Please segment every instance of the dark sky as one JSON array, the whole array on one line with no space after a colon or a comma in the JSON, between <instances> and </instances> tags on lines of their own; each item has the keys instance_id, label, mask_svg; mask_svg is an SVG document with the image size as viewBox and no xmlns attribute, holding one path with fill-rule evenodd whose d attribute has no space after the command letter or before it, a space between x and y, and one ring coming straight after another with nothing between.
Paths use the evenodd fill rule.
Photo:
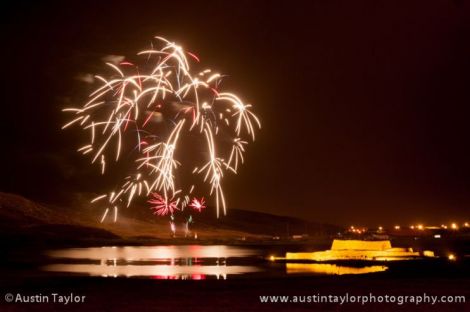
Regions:
<instances>
[{"instance_id":1,"label":"dark sky","mask_svg":"<svg viewBox=\"0 0 470 312\"><path fill-rule=\"evenodd\" d=\"M228 74L225 85L251 103L264 124L256 143L249 147L246 164L237 176L227 180L225 186L229 206L302 217L321 222L369 225L420 222L444 222L469 218L470 196L470 89L470 4L466 1L376 1L147 1L90 1L37 2L19 1L3 7L2 28L2 149L3 169L1 189L48 201L64 201L63 194L106 190L108 182L97 179L96 170L73 152L78 144L72 131L63 132L58 130L67 118L60 111L67 97L86 94L74 78L80 72L100 71L100 57L108 54L131 55L147 46L153 35L162 35L197 53L204 65Z\"/></svg>"}]
</instances>

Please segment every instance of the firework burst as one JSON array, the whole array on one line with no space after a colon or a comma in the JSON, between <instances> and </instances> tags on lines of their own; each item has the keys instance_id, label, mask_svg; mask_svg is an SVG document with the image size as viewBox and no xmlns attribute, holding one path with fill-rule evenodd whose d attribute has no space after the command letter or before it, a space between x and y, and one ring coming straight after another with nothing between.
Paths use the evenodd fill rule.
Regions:
<instances>
[{"instance_id":1,"label":"firework burst","mask_svg":"<svg viewBox=\"0 0 470 312\"><path fill-rule=\"evenodd\" d=\"M154 210L154 214L161 216L169 215L173 215L174 212L179 209L177 205L177 202L167 198L157 193L152 193L152 199L148 200L148 202L153 206L150 208Z\"/></svg>"},{"instance_id":2,"label":"firework burst","mask_svg":"<svg viewBox=\"0 0 470 312\"><path fill-rule=\"evenodd\" d=\"M177 170L188 165L179 161L180 150L185 147L181 141L183 136L189 136L193 142L197 140L199 148L204 150L199 158L193 149L191 159L198 164L190 164L192 175L209 184L210 194L214 199L218 217L220 210L227 211L222 184L225 170L236 174L240 164L244 161L243 155L248 143L247 138L254 141L256 129L262 128L259 119L251 110L251 105L243 102L237 95L220 91L221 75L208 69L193 73L190 67L190 59L199 62L198 57L172 42L157 36L155 42L151 48L137 53L137 62L122 61L118 63L106 63L110 73L95 76L96 87L81 108L70 107L63 110L74 115L62 128L78 125L87 134L88 141L78 149L80 153L91 156L91 163L99 165L101 173L105 174L110 163L119 162L123 155L136 161L120 188L94 198L91 202L106 201L106 208L102 222L111 210L116 220L118 205L129 206L135 198L140 196L153 197L149 200L158 216L171 214L187 205L198 210L205 208L204 199L190 201L189 196L199 184L195 183L186 184L179 180Z\"/></svg>"},{"instance_id":3,"label":"firework burst","mask_svg":"<svg viewBox=\"0 0 470 312\"><path fill-rule=\"evenodd\" d=\"M199 212L206 208L205 203L205 202L204 198L199 199L195 198L194 197L189 205L189 207L190 207L195 210Z\"/></svg>"}]
</instances>

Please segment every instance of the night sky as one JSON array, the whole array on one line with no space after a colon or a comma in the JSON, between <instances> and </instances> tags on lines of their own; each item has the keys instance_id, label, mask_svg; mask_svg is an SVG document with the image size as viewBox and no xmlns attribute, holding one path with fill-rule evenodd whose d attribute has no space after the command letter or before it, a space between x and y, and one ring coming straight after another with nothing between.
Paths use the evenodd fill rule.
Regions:
<instances>
[{"instance_id":1,"label":"night sky","mask_svg":"<svg viewBox=\"0 0 470 312\"><path fill-rule=\"evenodd\" d=\"M229 207L246 209L301 217L320 222L369 225L419 222L432 223L464 220L469 217L470 196L470 4L466 1L332 1L156 1L107 1L21 2L4 6L2 10L2 177L0 190L17 193L35 199L64 204L76 193L103 192L114 182L99 177L99 167L89 167L89 161L76 154L78 130L59 131L68 118L60 111L71 99L88 96L75 76L81 73L99 73L102 67L100 58L110 54L131 56L148 45L153 36L162 35L197 53L203 65L229 75L224 82L225 89L236 92L252 105L264 124L256 142L248 147L247 159L238 176L227 178L224 185Z\"/></svg>"}]
</instances>

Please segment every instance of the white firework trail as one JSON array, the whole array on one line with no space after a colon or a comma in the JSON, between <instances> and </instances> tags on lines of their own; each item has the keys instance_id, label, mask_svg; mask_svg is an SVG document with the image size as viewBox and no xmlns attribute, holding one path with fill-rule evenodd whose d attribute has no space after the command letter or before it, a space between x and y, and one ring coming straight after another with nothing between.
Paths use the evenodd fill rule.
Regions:
<instances>
[{"instance_id":1,"label":"white firework trail","mask_svg":"<svg viewBox=\"0 0 470 312\"><path fill-rule=\"evenodd\" d=\"M184 209L191 201L190 196L195 188L194 182L190 184L189 191L183 194L177 180L177 168L186 165L178 160L178 152L185 147L179 145L182 135L201 136L201 147L205 147L207 158L200 157L199 164L192 169L193 174L202 176L202 182L210 183L210 194L214 199L218 217L221 209L225 214L226 206L222 183L225 170L235 173L244 161L244 155L248 141L244 138L245 134L254 142L256 130L261 128L260 120L251 110L252 106L243 102L236 94L219 91L222 75L207 69L192 74L190 59L199 62L198 57L180 46L161 37L154 38L162 47L157 50L152 42L151 48L137 53L136 63L123 60L105 63L110 72L108 75L95 75L93 81L98 85L90 94L88 99L81 108L67 107L62 110L73 115L70 121L64 124L63 129L76 125L89 134L85 136L89 140L77 150L85 155L90 153L92 164L98 160L102 175L106 174L107 168L114 163L119 162L122 156L134 157L135 165L131 170L133 174L127 176L123 184L116 190L93 199L92 203L107 200L106 208L101 220L102 223L109 214L109 210L113 209L113 221L117 220L119 205L130 206L134 199L141 196L148 197L152 194L164 194L157 198L162 202L171 202L171 209L163 210L164 214ZM232 143L226 156L220 152L227 148L221 147L216 149L218 140L225 143L228 135Z\"/></svg>"}]
</instances>

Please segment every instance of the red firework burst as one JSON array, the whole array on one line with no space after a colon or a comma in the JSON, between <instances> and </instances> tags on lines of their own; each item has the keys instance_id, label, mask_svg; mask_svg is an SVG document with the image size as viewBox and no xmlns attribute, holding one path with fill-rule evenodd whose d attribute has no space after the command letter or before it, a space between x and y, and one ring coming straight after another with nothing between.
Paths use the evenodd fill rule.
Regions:
<instances>
[{"instance_id":1,"label":"red firework burst","mask_svg":"<svg viewBox=\"0 0 470 312\"><path fill-rule=\"evenodd\" d=\"M189 205L189 207L190 207L199 212L203 211L201 210L205 208L206 208L205 203L205 201L203 197L200 200L194 197Z\"/></svg>"},{"instance_id":2,"label":"red firework burst","mask_svg":"<svg viewBox=\"0 0 470 312\"><path fill-rule=\"evenodd\" d=\"M154 205L150 208L154 210L154 214L161 216L164 216L169 214L173 214L175 210L179 210L175 201L168 200L168 199L157 193L152 193L153 198L148 201L148 203Z\"/></svg>"}]
</instances>

